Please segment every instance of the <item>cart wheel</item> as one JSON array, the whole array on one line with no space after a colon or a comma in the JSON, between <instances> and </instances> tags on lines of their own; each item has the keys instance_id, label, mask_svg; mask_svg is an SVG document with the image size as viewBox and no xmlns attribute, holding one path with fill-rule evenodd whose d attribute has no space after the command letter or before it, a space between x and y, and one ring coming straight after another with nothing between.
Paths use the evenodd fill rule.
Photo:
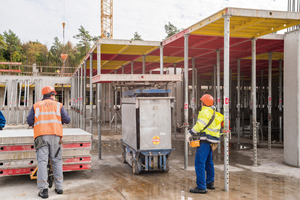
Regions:
<instances>
[{"instance_id":1,"label":"cart wheel","mask_svg":"<svg viewBox=\"0 0 300 200\"><path fill-rule=\"evenodd\" d=\"M124 163L126 163L126 156L125 158L126 154L123 150L122 155L123 164Z\"/></svg>"},{"instance_id":2,"label":"cart wheel","mask_svg":"<svg viewBox=\"0 0 300 200\"><path fill-rule=\"evenodd\" d=\"M163 173L168 173L169 171L169 160L170 159L166 158L166 170L162 170Z\"/></svg>"},{"instance_id":3,"label":"cart wheel","mask_svg":"<svg viewBox=\"0 0 300 200\"><path fill-rule=\"evenodd\" d=\"M133 172L134 175L138 175L140 172L138 166L137 161L134 160L132 164L132 168Z\"/></svg>"}]
</instances>

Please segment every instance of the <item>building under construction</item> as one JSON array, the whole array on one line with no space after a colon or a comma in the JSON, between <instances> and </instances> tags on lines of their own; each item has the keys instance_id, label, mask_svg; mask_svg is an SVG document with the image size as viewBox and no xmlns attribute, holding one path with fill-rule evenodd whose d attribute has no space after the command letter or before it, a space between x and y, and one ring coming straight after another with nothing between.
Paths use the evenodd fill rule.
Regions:
<instances>
[{"instance_id":1,"label":"building under construction","mask_svg":"<svg viewBox=\"0 0 300 200\"><path fill-rule=\"evenodd\" d=\"M195 175L193 170L195 149L189 147L184 134L195 125L200 107L200 97L204 94L211 94L215 99L214 103L218 111L224 114L224 126L221 144L214 153L216 176L215 184L217 189L207 194L207 198L218 199L254 198L299 199L300 173L300 141L299 100L300 76L298 72L299 64L300 12L292 12L235 8L226 8L162 41L141 41L106 39L99 39L92 48L75 71L70 74L45 75L34 66L24 74L20 72L1 72L0 104L8 125L6 129L15 129L19 123L26 126L26 117L33 104L42 99L41 88L47 85L55 86L57 101L61 101L71 117L71 125L67 128L78 128L90 133L93 141L78 141L82 143L90 143L91 152L88 170L74 176L79 179L83 179L85 186L72 184L70 179L74 179L70 173L65 175L69 190L68 197L85 198L85 191L92 191L88 198L139 199L171 199L198 198L189 192L189 187L195 186ZM168 113L166 117L170 123L166 128L160 129L163 125L157 125L160 119L152 116L162 115L159 111ZM16 177L0 174L0 182L17 182ZM145 172L138 176L131 177L132 172L159 170L168 173L164 174ZM144 139L163 144L158 153ZM159 107L158 102L167 99L168 110L161 111L166 107ZM149 137L151 130L157 128L161 136ZM135 153L143 154L140 160L133 161ZM144 102L154 105L150 110ZM281 30L285 30L285 34L275 34ZM122 164L122 157L130 166ZM112 177L102 174L106 170ZM5 163L0 169L5 172ZM152 124L147 113L151 113ZM130 141L138 145L133 147ZM163 143L164 138L169 141ZM131 136L132 131L136 137ZM148 151L144 150L145 145Z\"/></svg>"}]
</instances>

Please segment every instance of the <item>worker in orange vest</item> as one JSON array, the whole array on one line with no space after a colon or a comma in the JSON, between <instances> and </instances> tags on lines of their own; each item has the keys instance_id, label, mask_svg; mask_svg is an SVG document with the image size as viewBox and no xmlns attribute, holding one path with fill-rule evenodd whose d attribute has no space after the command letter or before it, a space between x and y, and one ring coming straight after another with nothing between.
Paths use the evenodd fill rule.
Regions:
<instances>
[{"instance_id":1,"label":"worker in orange vest","mask_svg":"<svg viewBox=\"0 0 300 200\"><path fill-rule=\"evenodd\" d=\"M55 187L55 191L58 195L63 193L63 180L62 157L62 153L61 140L63 136L63 131L62 124L67 124L70 122L70 118L68 114L61 103L55 101L55 95L57 94L53 87L49 86L45 86L42 90L43 99L35 104L33 106L27 118L28 125L34 127L34 143L36 151L36 156L38 164L37 179L37 183L39 191L38 195L42 198L48 198L48 187L49 185L47 181L48 177L47 166L49 157L50 158L54 177Z\"/></svg>"}]
</instances>

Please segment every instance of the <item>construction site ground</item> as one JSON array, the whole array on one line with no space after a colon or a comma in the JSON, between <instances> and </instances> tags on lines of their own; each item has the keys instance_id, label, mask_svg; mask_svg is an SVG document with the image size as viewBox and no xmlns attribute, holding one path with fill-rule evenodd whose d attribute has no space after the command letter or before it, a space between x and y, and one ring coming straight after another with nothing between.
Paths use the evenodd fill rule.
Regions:
<instances>
[{"instance_id":1,"label":"construction site ground","mask_svg":"<svg viewBox=\"0 0 300 200\"><path fill-rule=\"evenodd\" d=\"M258 149L258 166L253 168L253 157L252 140L248 138L241 138L241 146L237 146L237 138L232 137L230 143L229 192L224 192L224 180L223 149L220 155L215 150L213 157L215 168L215 190L209 190L207 194L193 194L189 192L190 188L196 187L196 177L194 169L194 165L195 149L189 148L189 166L187 170L184 170L184 137L182 133L177 133L177 139L173 137L172 144L175 151L172 152L170 160L170 170L168 173L154 172L143 172L138 175L133 175L132 169L129 165L122 162L122 156L121 130L119 127L116 133L114 127L110 131L109 127L102 127L102 159L98 160L98 139L96 127L94 126L92 158L92 169L87 171L68 172L64 173L64 193L61 195L57 195L52 187L49 191L49 199L142 199L172 199L189 200L202 198L209 199L300 199L300 169L288 166L284 164L284 156L283 145L275 143L272 147L271 152L267 147L267 143L262 144ZM0 177L0 199L40 199L37 195L38 191L37 187L36 180L30 180L29 175L20 176Z\"/></svg>"}]
</instances>

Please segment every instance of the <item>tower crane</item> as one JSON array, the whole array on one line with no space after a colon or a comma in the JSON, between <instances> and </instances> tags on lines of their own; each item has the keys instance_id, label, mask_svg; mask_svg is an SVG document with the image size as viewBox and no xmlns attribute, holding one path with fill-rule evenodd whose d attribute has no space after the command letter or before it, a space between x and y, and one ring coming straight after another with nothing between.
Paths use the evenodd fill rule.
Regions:
<instances>
[{"instance_id":1,"label":"tower crane","mask_svg":"<svg viewBox=\"0 0 300 200\"><path fill-rule=\"evenodd\" d=\"M113 39L113 0L101 0L101 38Z\"/></svg>"}]
</instances>

